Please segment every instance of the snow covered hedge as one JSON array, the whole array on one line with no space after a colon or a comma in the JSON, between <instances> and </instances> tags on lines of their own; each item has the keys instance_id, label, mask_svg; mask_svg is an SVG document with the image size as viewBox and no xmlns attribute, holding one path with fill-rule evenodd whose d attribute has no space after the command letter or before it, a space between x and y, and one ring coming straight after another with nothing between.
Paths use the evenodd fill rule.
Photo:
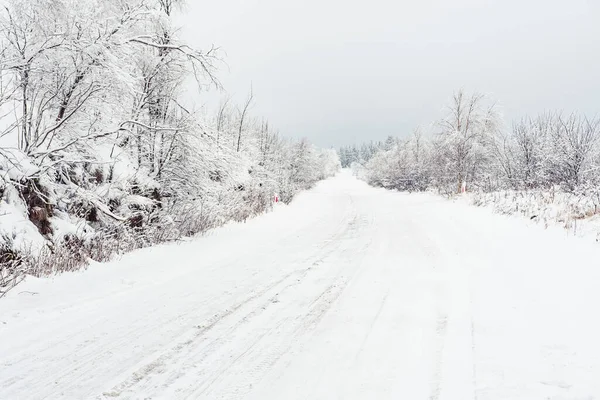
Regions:
<instances>
[{"instance_id":1,"label":"snow covered hedge","mask_svg":"<svg viewBox=\"0 0 600 400\"><path fill-rule=\"evenodd\" d=\"M249 115L252 96L242 108L225 101L216 115L195 112L182 105L184 85L192 75L201 88L220 86L215 74L221 61L218 49L198 50L179 40L171 16L181 0L8 0L0 13L0 215L0 295L26 274L41 275L80 268L90 259L101 261L121 252L206 231L231 220L241 221L271 209L275 193L288 203L296 193L335 173L340 166L336 151L317 149L305 140L294 141L281 138L268 124Z\"/></svg>"}]
</instances>

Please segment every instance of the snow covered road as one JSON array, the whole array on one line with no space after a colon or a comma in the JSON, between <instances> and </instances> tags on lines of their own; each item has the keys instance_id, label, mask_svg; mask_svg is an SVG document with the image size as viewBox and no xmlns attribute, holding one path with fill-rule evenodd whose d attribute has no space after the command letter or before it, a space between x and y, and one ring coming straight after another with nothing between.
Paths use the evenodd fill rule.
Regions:
<instances>
[{"instance_id":1,"label":"snow covered road","mask_svg":"<svg viewBox=\"0 0 600 400\"><path fill-rule=\"evenodd\" d=\"M161 246L137 252L109 265L97 265L82 273L64 275L51 280L29 280L0 302L0 399L405 399L409 400L600 399L600 324L598 320L600 246L527 225L520 220L493 215L489 211L425 194L402 194L371 188L345 172L300 195L292 204L243 224L232 224L211 235L179 245Z\"/></svg>"}]
</instances>

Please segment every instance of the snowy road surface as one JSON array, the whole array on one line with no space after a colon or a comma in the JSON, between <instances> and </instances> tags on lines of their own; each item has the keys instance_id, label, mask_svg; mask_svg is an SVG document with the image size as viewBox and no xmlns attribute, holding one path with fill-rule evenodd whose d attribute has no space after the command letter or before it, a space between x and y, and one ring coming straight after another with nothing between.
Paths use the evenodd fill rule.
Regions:
<instances>
[{"instance_id":1,"label":"snowy road surface","mask_svg":"<svg viewBox=\"0 0 600 400\"><path fill-rule=\"evenodd\" d=\"M243 224L230 225L209 236L180 245L161 246L137 252L109 265L97 265L82 273L69 274L50 280L30 280L0 301L0 399L428 399L480 400L489 399L600 399L600 326L599 322L600 246L526 225L523 221L491 215L489 211L423 194L402 194L371 188L345 172L298 197L291 205Z\"/></svg>"}]
</instances>

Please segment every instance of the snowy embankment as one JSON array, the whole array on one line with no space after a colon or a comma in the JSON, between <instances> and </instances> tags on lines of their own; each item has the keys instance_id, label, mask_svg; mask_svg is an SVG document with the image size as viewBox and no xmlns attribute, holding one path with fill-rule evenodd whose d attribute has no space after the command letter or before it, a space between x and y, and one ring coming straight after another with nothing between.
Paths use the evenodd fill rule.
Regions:
<instances>
[{"instance_id":1,"label":"snowy embankment","mask_svg":"<svg viewBox=\"0 0 600 400\"><path fill-rule=\"evenodd\" d=\"M208 236L177 245L164 245L133 252L119 261L49 279L30 279L0 302L0 398L21 399L64 398L264 399L378 399L545 400L590 399L600 397L600 326L594 318L600 294L596 287L600 276L600 246L536 226L528 226L522 218L497 215L486 209L428 194L407 194L369 187L346 171L299 195L293 203L242 224L230 224Z\"/></svg>"},{"instance_id":2,"label":"snowy embankment","mask_svg":"<svg viewBox=\"0 0 600 400\"><path fill-rule=\"evenodd\" d=\"M32 158L17 150L0 147L0 298L26 276L46 276L82 268L91 263L111 260L114 255L203 233L230 221L243 221L272 209L275 196L288 203L298 192L313 186L315 182L334 174L339 168L336 152L318 149L303 141L290 147L292 164L285 165L275 174L246 155L224 150L226 158L200 144L197 149L203 149L202 159L205 165L182 186L167 180L158 180L148 171L137 166L125 152L118 152L116 146L110 152L119 156L108 157L103 163L101 155L104 147L96 143L93 150L96 161L85 166L77 164L59 171L45 170L33 164ZM232 162L224 164L220 157Z\"/></svg>"},{"instance_id":3,"label":"snowy embankment","mask_svg":"<svg viewBox=\"0 0 600 400\"><path fill-rule=\"evenodd\" d=\"M488 207L500 214L521 216L535 224L539 224L545 228L562 229L566 234L595 241L600 240L600 194L585 193L583 194L571 193L560 190L540 190L518 191L500 191L488 193L470 193L466 195L467 201L477 206Z\"/></svg>"}]
</instances>

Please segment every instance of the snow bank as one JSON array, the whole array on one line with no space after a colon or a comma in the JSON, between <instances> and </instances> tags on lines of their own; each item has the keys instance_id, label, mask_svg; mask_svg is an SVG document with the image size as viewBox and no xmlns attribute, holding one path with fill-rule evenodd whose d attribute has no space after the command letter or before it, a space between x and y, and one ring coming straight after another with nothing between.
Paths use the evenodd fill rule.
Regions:
<instances>
[{"instance_id":1,"label":"snow bank","mask_svg":"<svg viewBox=\"0 0 600 400\"><path fill-rule=\"evenodd\" d=\"M600 239L600 193L589 192L585 193L571 193L562 191L558 189L544 191L540 190L533 190L523 191L507 190L488 193L470 193L466 195L467 200L477 206L489 207L498 213L506 215L520 215L536 223L541 224L545 227L560 227L565 229L574 236L590 238L596 241Z\"/></svg>"},{"instance_id":2,"label":"snow bank","mask_svg":"<svg viewBox=\"0 0 600 400\"><path fill-rule=\"evenodd\" d=\"M0 242L9 242L14 250L20 252L38 252L44 247L46 240L39 232L38 228L28 219L26 206L18 196L15 188L8 185L5 189L5 196L6 200L0 200Z\"/></svg>"}]
</instances>

